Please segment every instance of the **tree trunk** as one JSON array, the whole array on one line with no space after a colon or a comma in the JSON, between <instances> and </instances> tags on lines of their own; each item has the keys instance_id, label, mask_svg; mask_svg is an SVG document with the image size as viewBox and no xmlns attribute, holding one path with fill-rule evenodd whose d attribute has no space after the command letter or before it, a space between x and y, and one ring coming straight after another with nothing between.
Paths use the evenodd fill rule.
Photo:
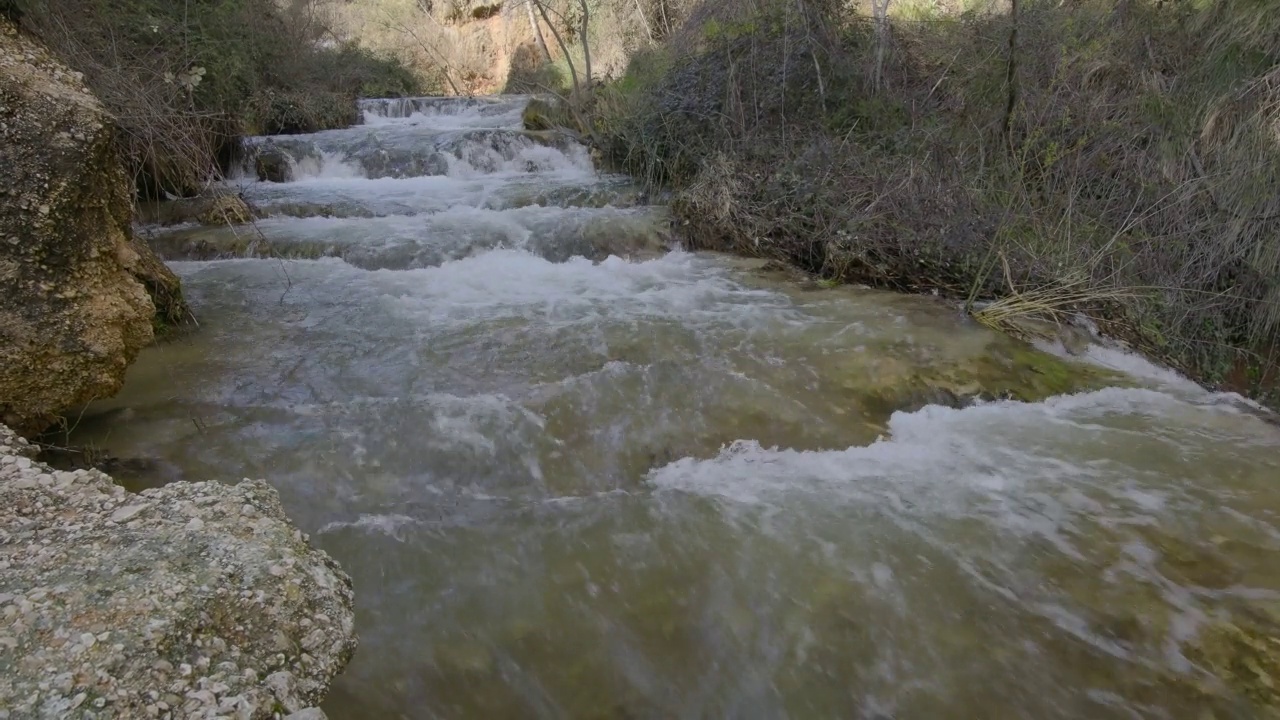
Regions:
<instances>
[{"instance_id":1,"label":"tree trunk","mask_svg":"<svg viewBox=\"0 0 1280 720\"><path fill-rule=\"evenodd\" d=\"M890 39L889 36L890 30L887 13L891 0L872 0L873 20L875 35L874 65L872 71L872 87L878 91L884 89L884 74L885 56Z\"/></svg>"},{"instance_id":2,"label":"tree trunk","mask_svg":"<svg viewBox=\"0 0 1280 720\"><path fill-rule=\"evenodd\" d=\"M645 30L647 40L651 42L655 40L652 27L644 13L641 0L635 0L635 5L638 16Z\"/></svg>"},{"instance_id":3,"label":"tree trunk","mask_svg":"<svg viewBox=\"0 0 1280 720\"><path fill-rule=\"evenodd\" d=\"M550 21L545 8L540 0L529 0L535 4L539 14L550 29L560 49L564 56L569 68L574 89L578 89L579 83L578 74L567 47L561 35L555 25Z\"/></svg>"},{"instance_id":4,"label":"tree trunk","mask_svg":"<svg viewBox=\"0 0 1280 720\"><path fill-rule=\"evenodd\" d=\"M1010 17L1011 24L1008 40L1008 53L1006 75L1006 86L1007 94L1006 105L1001 130L1003 135L1007 140L1010 134L1014 111L1016 106L1018 89L1016 73L1016 55L1018 20L1018 0L1011 0Z\"/></svg>"},{"instance_id":5,"label":"tree trunk","mask_svg":"<svg viewBox=\"0 0 1280 720\"><path fill-rule=\"evenodd\" d=\"M529 22L535 36L538 45L542 52L546 62L551 63L552 58L543 33L536 16L534 8L534 0L526 0L526 6Z\"/></svg>"},{"instance_id":6,"label":"tree trunk","mask_svg":"<svg viewBox=\"0 0 1280 720\"><path fill-rule=\"evenodd\" d=\"M589 22L589 12L587 0L578 0L582 15L581 20L581 44L583 49L584 59L585 81L585 89L590 92L592 84L592 67L588 36Z\"/></svg>"}]
</instances>

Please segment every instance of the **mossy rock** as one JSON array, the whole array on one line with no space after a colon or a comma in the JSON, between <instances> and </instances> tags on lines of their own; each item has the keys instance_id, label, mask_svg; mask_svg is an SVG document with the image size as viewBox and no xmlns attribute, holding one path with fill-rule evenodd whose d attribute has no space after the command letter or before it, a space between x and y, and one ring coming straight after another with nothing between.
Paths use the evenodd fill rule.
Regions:
<instances>
[{"instance_id":1,"label":"mossy rock","mask_svg":"<svg viewBox=\"0 0 1280 720\"><path fill-rule=\"evenodd\" d=\"M526 130L535 131L545 131L561 129L567 129L582 133L582 128L565 102L559 99L551 100L540 98L533 98L524 110L522 116L524 126Z\"/></svg>"},{"instance_id":2,"label":"mossy rock","mask_svg":"<svg viewBox=\"0 0 1280 720\"><path fill-rule=\"evenodd\" d=\"M200 224L208 226L245 224L252 221L253 217L252 211L246 202L238 196L232 195L223 195L213 199L205 210L198 215L197 220Z\"/></svg>"},{"instance_id":3,"label":"mossy rock","mask_svg":"<svg viewBox=\"0 0 1280 720\"><path fill-rule=\"evenodd\" d=\"M292 165L285 153L277 149L269 149L261 152L254 158L254 165L256 174L259 181L264 182L283 183L292 180Z\"/></svg>"},{"instance_id":4,"label":"mossy rock","mask_svg":"<svg viewBox=\"0 0 1280 720\"><path fill-rule=\"evenodd\" d=\"M844 385L851 391L858 406L871 416L884 419L896 411L912 412L930 404L957 408L965 407L977 402L1007 400L1038 402L1053 396L1100 389L1104 387L1128 384L1122 376L1104 370L1064 360L1018 342L995 342L985 353L936 366L917 366L908 360L895 361L891 356Z\"/></svg>"}]
</instances>

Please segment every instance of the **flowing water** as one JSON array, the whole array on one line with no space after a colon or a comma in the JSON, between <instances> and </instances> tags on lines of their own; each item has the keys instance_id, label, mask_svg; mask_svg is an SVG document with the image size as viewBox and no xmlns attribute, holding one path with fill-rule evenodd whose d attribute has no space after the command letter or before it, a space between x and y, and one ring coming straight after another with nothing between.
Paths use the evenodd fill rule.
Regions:
<instances>
[{"instance_id":1,"label":"flowing water","mask_svg":"<svg viewBox=\"0 0 1280 720\"><path fill-rule=\"evenodd\" d=\"M812 284L749 262L668 248L667 216L621 178L596 173L584 149L562 139L519 131L523 98L367 102L365 125L308 136L255 139L256 150L285 155L290 182L236 182L265 213L259 231L173 227L153 238L176 262L203 327L143 354L120 397L93 407L75 437L123 456L158 457L166 479L265 477L279 489L289 514L354 577L361 648L325 706L333 718L1276 718L1280 663L1280 431L1234 397L1210 393L1121 352L1094 346L1081 362L1118 367L1113 375L1077 369L964 321L955 308L931 299ZM1044 400L955 403L980 391Z\"/></svg>"}]
</instances>

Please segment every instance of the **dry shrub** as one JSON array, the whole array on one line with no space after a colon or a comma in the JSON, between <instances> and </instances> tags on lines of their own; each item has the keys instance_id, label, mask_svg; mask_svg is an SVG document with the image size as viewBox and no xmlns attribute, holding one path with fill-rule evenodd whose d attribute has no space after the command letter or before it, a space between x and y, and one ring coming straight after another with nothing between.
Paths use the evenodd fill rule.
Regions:
<instances>
[{"instance_id":1,"label":"dry shrub","mask_svg":"<svg viewBox=\"0 0 1280 720\"><path fill-rule=\"evenodd\" d=\"M424 82L424 90L462 95L494 92L503 80L494 69L500 64L505 67L505 55L515 48L504 33L512 19L511 3L496 4L463 1L457 2L419 2L415 0L366 0L357 4L340 0L320 0L327 2L333 16L336 35L397 58L408 65ZM481 18L472 14L478 10Z\"/></svg>"},{"instance_id":2,"label":"dry shrub","mask_svg":"<svg viewBox=\"0 0 1280 720\"><path fill-rule=\"evenodd\" d=\"M264 129L313 129L351 122L356 96L369 90L410 92L417 83L398 63L349 44L335 43L329 28L330 19L317 0L225 0L215 3L175 3L168 0L16 0L23 11L22 28L36 35L72 68L84 73L89 86L121 125L125 137L123 150L146 197L195 195L213 178L238 145L240 134Z\"/></svg>"},{"instance_id":3,"label":"dry shrub","mask_svg":"<svg viewBox=\"0 0 1280 720\"><path fill-rule=\"evenodd\" d=\"M1054 320L1079 312L1206 381L1263 391L1263 378L1274 377L1280 310L1280 19L1253 0L1226 0L1207 9L1141 0L1021 3L1011 68L1008 47L1012 21L1004 4L971 5L952 15L940 4L910 21L891 15L886 26L833 5L795 0L736 0L702 4L659 50L634 56L628 74L595 104L608 155L623 168L677 191L675 205L693 244L787 259L824 276L907 290L935 290L973 302L999 300L999 318L1018 312Z\"/></svg>"}]
</instances>

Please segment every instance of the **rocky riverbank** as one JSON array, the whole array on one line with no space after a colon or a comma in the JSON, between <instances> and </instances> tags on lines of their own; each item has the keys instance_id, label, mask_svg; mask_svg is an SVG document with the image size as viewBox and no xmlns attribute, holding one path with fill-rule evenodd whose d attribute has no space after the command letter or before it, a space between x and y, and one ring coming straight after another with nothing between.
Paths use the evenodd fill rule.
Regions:
<instances>
[{"instance_id":1,"label":"rocky riverbank","mask_svg":"<svg viewBox=\"0 0 1280 720\"><path fill-rule=\"evenodd\" d=\"M351 582L345 573L286 519L275 491L262 481L179 483L133 495L97 471L57 472L34 460L35 448L0 425L0 720L27 718L232 718L324 717L315 707L356 650Z\"/></svg>"}]
</instances>

